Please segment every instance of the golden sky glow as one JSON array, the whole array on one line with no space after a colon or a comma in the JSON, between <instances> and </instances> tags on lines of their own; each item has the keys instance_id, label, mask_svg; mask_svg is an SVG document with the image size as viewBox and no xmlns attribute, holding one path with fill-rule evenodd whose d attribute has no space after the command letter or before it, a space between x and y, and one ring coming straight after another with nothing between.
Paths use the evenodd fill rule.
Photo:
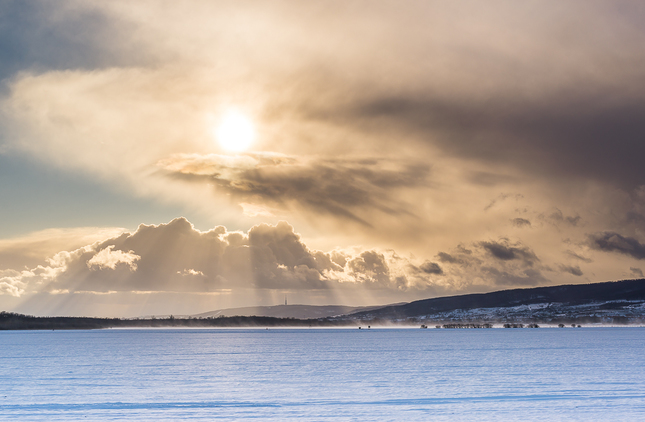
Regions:
<instances>
[{"instance_id":1,"label":"golden sky glow","mask_svg":"<svg viewBox=\"0 0 645 422\"><path fill-rule=\"evenodd\" d=\"M644 8L632 2L493 2L373 2L276 2L230 1L146 2L70 1L1 5L0 37L9 45L0 58L0 173L1 179L0 308L38 314L98 312L102 315L205 312L220 307L280 303L287 292L292 303L365 305L509 288L642 277L645 255L645 174L642 167L645 58Z\"/></svg>"}]
</instances>

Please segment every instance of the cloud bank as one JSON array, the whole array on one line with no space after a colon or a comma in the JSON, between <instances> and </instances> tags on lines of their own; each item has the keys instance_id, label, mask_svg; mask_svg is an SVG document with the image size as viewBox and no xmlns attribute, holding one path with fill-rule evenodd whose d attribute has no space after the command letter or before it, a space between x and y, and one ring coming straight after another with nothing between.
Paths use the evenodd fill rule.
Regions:
<instances>
[{"instance_id":1,"label":"cloud bank","mask_svg":"<svg viewBox=\"0 0 645 422\"><path fill-rule=\"evenodd\" d=\"M58 252L38 265L23 269L8 268L0 270L0 300L45 301L48 297L60 301L67 297L71 302L80 297L106 297L101 301L135 301L135 296L172 295L179 297L213 295L229 296L228 306L248 305L286 294L327 302L333 298L337 301L350 300L354 303L388 303L426 297L552 284L567 277L580 278L587 273L583 266L603 265L605 257L616 253L640 260L644 258L639 252L643 245L635 239L609 232L589 234L587 244L572 245L578 249L562 251L559 261L546 262L530 247L520 240L504 237L460 244L429 259L403 256L391 249L352 247L322 251L308 247L290 224L282 221L274 225L264 223L253 226L247 232L230 231L221 225L207 231L197 230L186 218L177 218L166 224L142 225L134 232L127 232L71 250ZM57 312L77 308L63 302ZM640 268L631 266L629 275L641 275Z\"/></svg>"},{"instance_id":2,"label":"cloud bank","mask_svg":"<svg viewBox=\"0 0 645 422\"><path fill-rule=\"evenodd\" d=\"M96 295L170 293L202 294L258 291L301 292L309 294L318 291L373 295L389 301L421 295L453 294L477 289L490 290L510 286L531 286L550 282L544 273L550 271L529 247L505 238L474 243L468 246L460 245L449 252L440 252L433 261L401 256L391 249L337 248L326 252L309 248L291 225L283 221L275 225L261 224L252 227L247 232L229 231L221 225L208 231L200 231L184 218L178 218L166 224L140 226L135 232L123 234L73 250L60 252L49 258L41 265L22 271L9 269L0 271L0 293L19 298L37 294L62 295L92 294ZM562 267L560 271L579 275L579 267Z\"/></svg>"},{"instance_id":3,"label":"cloud bank","mask_svg":"<svg viewBox=\"0 0 645 422\"><path fill-rule=\"evenodd\" d=\"M231 232L220 226L206 232L197 231L185 218L178 218L167 224L155 225L142 225L133 233L129 233L68 252L60 252L48 260L48 264L24 272L8 271L2 279L4 293L19 296L27 291L72 292L187 292L200 293L230 289L265 289L310 290L339 288L344 284L376 289L397 290L426 289L437 283L428 275L437 274L433 267L408 279L400 269L402 258L393 258L386 253L368 250L355 253L339 250L327 252L310 250L287 222L281 222L276 225L261 224L253 227L247 233Z\"/></svg>"}]
</instances>

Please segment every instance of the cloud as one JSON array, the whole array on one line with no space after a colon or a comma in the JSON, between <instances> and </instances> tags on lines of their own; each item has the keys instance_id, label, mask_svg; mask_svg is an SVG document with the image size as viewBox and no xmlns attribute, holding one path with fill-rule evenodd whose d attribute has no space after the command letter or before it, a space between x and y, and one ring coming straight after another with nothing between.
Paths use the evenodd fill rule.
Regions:
<instances>
[{"instance_id":1,"label":"cloud","mask_svg":"<svg viewBox=\"0 0 645 422\"><path fill-rule=\"evenodd\" d=\"M439 252L433 260L418 260L412 256L404 257L389 249L355 247L323 251L309 248L288 222L255 225L246 232L228 230L221 225L207 231L197 230L186 218L178 218L166 224L142 225L134 232L121 234L71 251L60 251L41 265L25 270L3 270L0 274L0 293L6 297L27 298L45 295L74 298L104 296L110 300L129 302L128 295L154 295L169 294L182 296L206 294L223 295L248 295L255 291L259 296L273 297L271 292L309 297L333 297L337 295L360 295L383 298L387 301L494 290L502 288L543 285L554 283L545 274L571 274L580 277L583 273L578 265L557 264L558 271L551 270L530 247L516 239L505 238L461 244L446 252Z\"/></svg>"},{"instance_id":2,"label":"cloud","mask_svg":"<svg viewBox=\"0 0 645 422\"><path fill-rule=\"evenodd\" d=\"M637 277L643 278L643 271L639 268L634 267L630 267L631 274L632 274Z\"/></svg>"},{"instance_id":3,"label":"cloud","mask_svg":"<svg viewBox=\"0 0 645 422\"><path fill-rule=\"evenodd\" d=\"M421 271L422 271L428 274L433 274L442 275L443 271L439 264L433 262L427 261L426 261L419 267Z\"/></svg>"},{"instance_id":4,"label":"cloud","mask_svg":"<svg viewBox=\"0 0 645 422\"><path fill-rule=\"evenodd\" d=\"M59 291L55 289L48 288L48 284L54 282L67 271L69 265L75 262L82 255L92 250L92 246L85 246L70 252L66 251L62 251L47 259L45 265L38 265L34 268L21 270L9 269L0 271L0 294L7 294L16 297L20 297L27 293L34 292L34 289L45 291Z\"/></svg>"},{"instance_id":5,"label":"cloud","mask_svg":"<svg viewBox=\"0 0 645 422\"><path fill-rule=\"evenodd\" d=\"M601 232L589 235L589 244L594 249L606 252L614 252L625 255L630 256L639 260L645 259L645 244L640 243L637 239L630 237L626 237L614 232Z\"/></svg>"},{"instance_id":6,"label":"cloud","mask_svg":"<svg viewBox=\"0 0 645 422\"><path fill-rule=\"evenodd\" d=\"M359 282L383 286L389 284L390 280L390 276L389 269L385 260L384 255L373 251L366 251L349 261L347 265L351 275L355 277Z\"/></svg>"},{"instance_id":7,"label":"cloud","mask_svg":"<svg viewBox=\"0 0 645 422\"><path fill-rule=\"evenodd\" d=\"M21 272L13 270L6 270L4 271L0 271L0 294L5 294L10 295L15 297L19 297L25 292L24 288L27 282L22 280L25 279L31 275L29 272Z\"/></svg>"},{"instance_id":8,"label":"cloud","mask_svg":"<svg viewBox=\"0 0 645 422\"><path fill-rule=\"evenodd\" d=\"M559 269L563 272L569 273L576 276L581 276L584 274L583 273L579 266L559 265Z\"/></svg>"},{"instance_id":9,"label":"cloud","mask_svg":"<svg viewBox=\"0 0 645 422\"><path fill-rule=\"evenodd\" d=\"M339 113L351 113L358 119L386 122L403 130L414 132L421 138L430 139L444 151L453 155L496 164L500 163L509 164L525 173L548 177L553 175L581 177L612 182L627 189L645 182L645 175L638 165L636 158L645 152L637 140L645 135L639 123L645 116L641 104L642 100L628 93L629 85L623 87L622 99L609 103L601 93L611 88L595 85L592 92L562 93L549 93L547 98L505 98L501 91L490 93L494 97L480 103L476 101L463 102L457 98L439 100L429 92L420 98L418 93L389 99L386 93L381 98L365 99L363 104L356 104L354 109L339 110ZM617 142L615 159L607 160L606 150L608 137ZM584 149L586 154L579 154Z\"/></svg>"},{"instance_id":10,"label":"cloud","mask_svg":"<svg viewBox=\"0 0 645 422\"><path fill-rule=\"evenodd\" d=\"M491 201L484 209L484 211L487 211L494 207L497 204L506 200L510 198L514 198L516 201L523 198L523 195L519 194L503 193L496 198Z\"/></svg>"},{"instance_id":11,"label":"cloud","mask_svg":"<svg viewBox=\"0 0 645 422\"><path fill-rule=\"evenodd\" d=\"M274 217L274 214L269 210L267 206L242 202L238 204L242 207L244 216L255 217L259 216L264 217Z\"/></svg>"},{"instance_id":12,"label":"cloud","mask_svg":"<svg viewBox=\"0 0 645 422\"><path fill-rule=\"evenodd\" d=\"M443 252L439 252L437 256L440 261L446 263L455 263L459 262L459 260L451 255L447 253Z\"/></svg>"},{"instance_id":13,"label":"cloud","mask_svg":"<svg viewBox=\"0 0 645 422\"><path fill-rule=\"evenodd\" d=\"M192 269L185 269L182 271L178 271L177 273L182 275L185 276L204 276L204 274L203 272Z\"/></svg>"},{"instance_id":14,"label":"cloud","mask_svg":"<svg viewBox=\"0 0 645 422\"><path fill-rule=\"evenodd\" d=\"M371 208L389 214L407 214L410 206L404 203L396 205L393 199L396 191L405 188L414 188L426 184L430 166L424 163L374 159L351 160L347 159L306 159L277 154L250 153L233 157L211 154L201 156L180 154L159 161L158 165L168 172L169 176L191 181L214 184L220 192L234 196L247 210L252 208L254 202L268 206L288 208L294 204L315 213L327 213L343 219L348 219L366 225L371 225L359 215Z\"/></svg>"},{"instance_id":15,"label":"cloud","mask_svg":"<svg viewBox=\"0 0 645 422\"><path fill-rule=\"evenodd\" d=\"M83 246L117 236L126 230L122 228L79 227L75 228L60 228L43 230L8 239L0 239L0 269L7 268L15 268L34 267L48 258L63 250L73 250Z\"/></svg>"},{"instance_id":16,"label":"cloud","mask_svg":"<svg viewBox=\"0 0 645 422\"><path fill-rule=\"evenodd\" d=\"M65 295L89 294L126 293L146 294L153 293L205 293L255 291L326 291L349 292L364 291L411 295L467 292L475 286L489 290L497 286L524 286L549 282L541 273L543 268L534 252L522 243L503 238L498 241L476 242L469 246L459 245L449 253L441 252L437 257L439 262L402 257L392 250L355 248L346 250L336 249L326 252L309 248L290 224L282 221L274 225L260 224L251 227L247 232L229 231L222 225L207 231L200 231L184 218L178 218L166 224L141 226L133 233L126 233L70 251L62 251L49 258L46 263L25 271L6 270L0 279L2 293L19 297L42 293Z\"/></svg>"},{"instance_id":17,"label":"cloud","mask_svg":"<svg viewBox=\"0 0 645 422\"><path fill-rule=\"evenodd\" d=\"M185 292L202 293L238 289L268 289L323 290L357 287L395 291L424 290L437 283L427 275L441 275L439 265L426 262L418 266L411 260L402 258L392 252L380 252L376 250L360 250L353 252L338 250L327 252L308 249L291 225L283 221L275 225L261 224L254 226L246 233L226 230L222 225L205 232L198 231L185 218L178 218L166 224L154 225L142 225L133 233L127 233L68 252L60 252L48 260L47 264L23 272L8 270L0 276L0 292L16 296L40 292L98 293L117 292Z\"/></svg>"},{"instance_id":18,"label":"cloud","mask_svg":"<svg viewBox=\"0 0 645 422\"><path fill-rule=\"evenodd\" d=\"M576 253L570 250L567 250L565 253L568 257L585 262L586 263L590 263L594 261L591 259Z\"/></svg>"},{"instance_id":19,"label":"cloud","mask_svg":"<svg viewBox=\"0 0 645 422\"><path fill-rule=\"evenodd\" d=\"M99 269L108 268L114 270L118 264L124 264L128 266L131 271L136 271L137 268L136 261L141 259L141 257L137 255L132 251L126 252L119 250L114 251L114 245L110 245L95 254L94 256L87 261L88 268L93 269L93 267L98 267Z\"/></svg>"},{"instance_id":20,"label":"cloud","mask_svg":"<svg viewBox=\"0 0 645 422\"><path fill-rule=\"evenodd\" d=\"M511 221L514 226L519 228L526 227L531 227L531 223L529 220L522 218L515 218L511 220Z\"/></svg>"},{"instance_id":21,"label":"cloud","mask_svg":"<svg viewBox=\"0 0 645 422\"><path fill-rule=\"evenodd\" d=\"M564 216L561 210L556 208L548 217L551 220L557 223L562 222L571 226L577 226L582 220L580 216Z\"/></svg>"},{"instance_id":22,"label":"cloud","mask_svg":"<svg viewBox=\"0 0 645 422\"><path fill-rule=\"evenodd\" d=\"M479 245L487 251L494 257L500 260L506 261L513 260L522 260L527 266L532 266L538 259L534 252L527 247L516 244L512 246L507 239L501 239L500 242L491 241L485 242L480 242Z\"/></svg>"},{"instance_id":23,"label":"cloud","mask_svg":"<svg viewBox=\"0 0 645 422\"><path fill-rule=\"evenodd\" d=\"M642 214L634 211L630 211L626 213L626 221L629 223L633 223L637 224L642 225L645 223L645 215Z\"/></svg>"},{"instance_id":24,"label":"cloud","mask_svg":"<svg viewBox=\"0 0 645 422\"><path fill-rule=\"evenodd\" d=\"M551 283L541 272L548 269L535 254L532 249L518 241L512 242L506 238L502 238L498 241L486 241L474 242L468 249L463 245L459 245L449 253L441 252L437 255L439 260L444 264L443 271L446 281L463 289L471 289L475 287L489 289L494 286L531 286Z\"/></svg>"}]
</instances>

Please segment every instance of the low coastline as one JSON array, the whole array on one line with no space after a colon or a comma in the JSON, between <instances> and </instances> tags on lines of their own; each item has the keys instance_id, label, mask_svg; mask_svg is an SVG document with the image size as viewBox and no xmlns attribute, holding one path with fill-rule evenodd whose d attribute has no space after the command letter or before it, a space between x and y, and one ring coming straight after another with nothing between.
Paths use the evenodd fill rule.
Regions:
<instances>
[{"instance_id":1,"label":"low coastline","mask_svg":"<svg viewBox=\"0 0 645 422\"><path fill-rule=\"evenodd\" d=\"M358 319L345 316L328 318L310 319L283 318L256 316L245 316L197 318L175 318L171 316L166 318L128 318L62 317L40 317L0 311L0 330L74 330L127 328L358 328L365 329L390 327L395 328L469 329L506 328L561 328L565 329L585 327L642 327L645 323L642 318L627 321L621 317L611 321L606 321L591 317L545 321L536 319L532 320L462 321L446 321L412 318L392 320L380 319Z\"/></svg>"}]
</instances>

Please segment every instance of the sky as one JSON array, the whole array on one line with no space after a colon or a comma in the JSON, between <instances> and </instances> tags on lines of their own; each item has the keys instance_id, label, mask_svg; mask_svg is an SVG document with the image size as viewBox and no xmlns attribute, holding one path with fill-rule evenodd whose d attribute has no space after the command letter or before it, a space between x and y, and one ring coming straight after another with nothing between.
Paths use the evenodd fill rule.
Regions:
<instances>
[{"instance_id":1,"label":"sky","mask_svg":"<svg viewBox=\"0 0 645 422\"><path fill-rule=\"evenodd\" d=\"M630 1L369 1L119 1L4 1L0 5L0 310L41 315L132 316L200 313L230 307L298 303L304 304L377 305L442 296L518 288L642 278L645 267L645 81L645 5Z\"/></svg>"}]
</instances>

